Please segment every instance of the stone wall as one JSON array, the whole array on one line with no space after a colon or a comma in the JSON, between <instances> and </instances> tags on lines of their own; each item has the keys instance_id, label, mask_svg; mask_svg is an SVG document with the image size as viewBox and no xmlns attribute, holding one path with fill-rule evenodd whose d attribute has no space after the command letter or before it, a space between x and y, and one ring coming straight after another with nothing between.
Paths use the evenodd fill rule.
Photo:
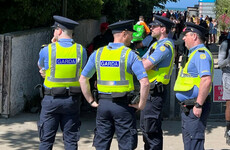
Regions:
<instances>
[{"instance_id":1,"label":"stone wall","mask_svg":"<svg viewBox=\"0 0 230 150\"><path fill-rule=\"evenodd\" d=\"M39 95L38 90L34 90L34 87L38 84L44 83L38 71L37 63L39 56L39 52L41 48L41 45L50 43L53 34L50 28L43 28L41 29L33 29L33 30L8 33L0 35L0 65L1 69L0 76L0 114L6 117L14 115L23 110L27 104L32 105L38 102L32 102L37 100ZM80 25L75 29L74 34L74 40L78 43L82 44L83 46L87 46L97 34L99 34L100 23L105 22L105 16L99 20L86 20L78 21Z\"/></svg>"}]
</instances>

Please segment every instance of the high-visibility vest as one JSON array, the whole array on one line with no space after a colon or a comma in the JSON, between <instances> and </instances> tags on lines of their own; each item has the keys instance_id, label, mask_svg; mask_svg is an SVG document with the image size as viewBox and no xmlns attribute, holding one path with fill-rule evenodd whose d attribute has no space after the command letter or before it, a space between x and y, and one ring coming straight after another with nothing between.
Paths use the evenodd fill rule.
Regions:
<instances>
[{"instance_id":1,"label":"high-visibility vest","mask_svg":"<svg viewBox=\"0 0 230 150\"><path fill-rule=\"evenodd\" d=\"M156 80L157 82L161 82L162 84L167 85L169 83L171 74L172 74L174 59L174 51L172 43L169 41L167 41L163 44L170 46L171 52L172 54L169 66L165 67L158 68L160 69L156 71L157 70L148 70L147 72L149 80L150 83ZM152 47L154 49L156 48L157 44L157 42L155 42Z\"/></svg>"},{"instance_id":2,"label":"high-visibility vest","mask_svg":"<svg viewBox=\"0 0 230 150\"><path fill-rule=\"evenodd\" d=\"M212 79L213 81L213 60L212 55L209 50L205 47L201 47L203 48L200 48L196 50L191 53L187 63L186 63L184 68L181 67L179 71L177 79L175 83L174 90L175 91L187 91L191 90L194 86L200 87L200 81L201 79L199 75L196 77L190 76L192 75L188 73L188 66L191 61L191 60L197 51L202 50L206 51L209 55L211 59L212 63L211 67ZM211 88L210 86L210 90L211 92Z\"/></svg>"},{"instance_id":3,"label":"high-visibility vest","mask_svg":"<svg viewBox=\"0 0 230 150\"><path fill-rule=\"evenodd\" d=\"M127 72L127 64L128 56L131 50L131 49L128 48L124 46L122 46L119 48L114 50L110 50L107 46L103 47L102 47L97 50L96 57L95 61L97 74L97 87L100 92L110 93L113 92L128 92L134 90L133 77L133 75Z\"/></svg>"},{"instance_id":4,"label":"high-visibility vest","mask_svg":"<svg viewBox=\"0 0 230 150\"><path fill-rule=\"evenodd\" d=\"M52 43L48 45L49 61L49 67L47 71L46 69L46 75L44 83L45 86L49 88L58 87L69 87L71 86L80 87L79 80L80 75L82 70L82 65L83 47L79 44L74 44L70 47L62 47L57 41L56 43Z\"/></svg>"}]
</instances>

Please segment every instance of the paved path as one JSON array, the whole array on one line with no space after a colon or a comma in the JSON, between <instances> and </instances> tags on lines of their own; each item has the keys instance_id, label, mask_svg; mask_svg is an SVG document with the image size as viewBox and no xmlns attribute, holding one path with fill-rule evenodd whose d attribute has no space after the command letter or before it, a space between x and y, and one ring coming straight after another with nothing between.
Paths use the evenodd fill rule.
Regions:
<instances>
[{"instance_id":1,"label":"paved path","mask_svg":"<svg viewBox=\"0 0 230 150\"><path fill-rule=\"evenodd\" d=\"M37 134L37 127L36 123L39 117L38 114L24 113L15 116L8 119L0 118L0 150L38 150L39 140ZM208 122L206 133L206 139L205 148L211 150L209 149L218 150L225 150L229 149L230 150L230 146L225 144L225 139L223 136L225 128L224 129L225 122ZM163 121L164 139L164 150L183 150L183 145L182 141L180 125L180 121L167 121ZM93 130L95 126L95 113L85 113L81 117L82 122L81 133L81 138L79 142L79 150L93 150L96 148L92 147L93 134ZM56 137L55 144L53 150L65 150L63 145L61 132L59 131ZM140 131L138 137L139 141L137 150L143 150L143 143L141 135ZM113 141L111 146L111 150L118 150L117 145L116 136Z\"/></svg>"}]
</instances>

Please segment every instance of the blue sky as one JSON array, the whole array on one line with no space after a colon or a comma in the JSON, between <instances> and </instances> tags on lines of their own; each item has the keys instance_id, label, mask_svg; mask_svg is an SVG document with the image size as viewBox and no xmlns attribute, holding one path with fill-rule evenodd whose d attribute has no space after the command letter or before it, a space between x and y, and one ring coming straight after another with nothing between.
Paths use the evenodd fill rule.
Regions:
<instances>
[{"instance_id":1,"label":"blue sky","mask_svg":"<svg viewBox=\"0 0 230 150\"><path fill-rule=\"evenodd\" d=\"M183 8L192 7L197 4L198 4L198 0L179 0L181 1L177 0L179 1L175 3L176 2L167 2L165 6L165 8Z\"/></svg>"}]
</instances>

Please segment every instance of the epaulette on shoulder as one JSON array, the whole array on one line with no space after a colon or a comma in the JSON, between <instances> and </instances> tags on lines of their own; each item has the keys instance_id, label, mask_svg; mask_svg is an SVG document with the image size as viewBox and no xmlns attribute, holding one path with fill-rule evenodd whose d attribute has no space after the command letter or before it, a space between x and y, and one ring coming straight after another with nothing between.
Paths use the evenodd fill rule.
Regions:
<instances>
[{"instance_id":1,"label":"epaulette on shoulder","mask_svg":"<svg viewBox=\"0 0 230 150\"><path fill-rule=\"evenodd\" d=\"M138 55L141 54L136 50L133 51Z\"/></svg>"},{"instance_id":2,"label":"epaulette on shoulder","mask_svg":"<svg viewBox=\"0 0 230 150\"><path fill-rule=\"evenodd\" d=\"M48 46L48 44L44 44L40 47L43 48L45 47Z\"/></svg>"},{"instance_id":3,"label":"epaulette on shoulder","mask_svg":"<svg viewBox=\"0 0 230 150\"><path fill-rule=\"evenodd\" d=\"M168 48L170 48L169 44L165 43L164 42L164 46Z\"/></svg>"},{"instance_id":4,"label":"epaulette on shoulder","mask_svg":"<svg viewBox=\"0 0 230 150\"><path fill-rule=\"evenodd\" d=\"M205 50L198 50L199 52L203 52L204 54Z\"/></svg>"}]
</instances>

